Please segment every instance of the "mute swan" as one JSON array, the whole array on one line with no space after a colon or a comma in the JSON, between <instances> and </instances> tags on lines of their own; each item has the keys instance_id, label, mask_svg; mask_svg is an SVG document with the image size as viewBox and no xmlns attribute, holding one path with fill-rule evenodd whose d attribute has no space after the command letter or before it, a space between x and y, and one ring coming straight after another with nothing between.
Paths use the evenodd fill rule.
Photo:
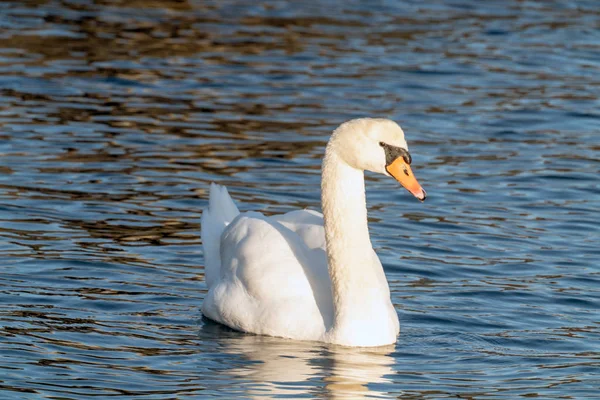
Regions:
<instances>
[{"instance_id":1,"label":"mute swan","mask_svg":"<svg viewBox=\"0 0 600 400\"><path fill-rule=\"evenodd\" d=\"M380 346L395 343L399 330L399 319L390 298L389 287L381 263L372 247L368 231L364 179L364 169L393 177L422 202L426 195L411 171L411 159L402 129L392 120L363 118L343 123L333 133L327 145L322 166L321 194L323 214L309 210L299 210L268 217L256 212L240 213L225 188L211 183L208 208L203 211L201 232L205 258L205 278L209 291L202 305L202 312L206 317L239 331L302 340L318 341L349 346Z\"/></svg>"}]
</instances>

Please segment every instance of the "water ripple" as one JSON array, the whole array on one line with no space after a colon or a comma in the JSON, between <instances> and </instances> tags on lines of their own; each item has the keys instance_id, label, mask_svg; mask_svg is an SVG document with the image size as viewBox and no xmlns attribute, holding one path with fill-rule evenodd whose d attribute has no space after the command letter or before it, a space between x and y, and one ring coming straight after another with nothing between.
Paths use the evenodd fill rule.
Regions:
<instances>
[{"instance_id":1,"label":"water ripple","mask_svg":"<svg viewBox=\"0 0 600 400\"><path fill-rule=\"evenodd\" d=\"M182 397L477 398L505 397L594 398L600 383L598 346L600 295L598 229L600 149L598 10L595 2L414 2L281 2L262 4L246 1L83 1L73 2L7 1L0 13L0 244L4 268L0 281L0 389L10 398L117 396L157 399ZM345 119L367 115L390 117L402 124L410 140L415 169L430 197L419 205L386 179L366 174L372 241L384 265L402 328L397 345L379 349L351 349L240 334L201 318L199 307L205 294L199 218L211 180L227 185L242 210L258 209L269 215L302 207L319 209L319 168L324 145L331 130Z\"/></svg>"}]
</instances>

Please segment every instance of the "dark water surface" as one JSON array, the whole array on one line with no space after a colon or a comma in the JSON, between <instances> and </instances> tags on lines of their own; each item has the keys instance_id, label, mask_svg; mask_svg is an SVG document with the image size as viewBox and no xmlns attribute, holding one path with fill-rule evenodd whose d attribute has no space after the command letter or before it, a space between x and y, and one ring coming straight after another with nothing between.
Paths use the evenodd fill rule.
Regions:
<instances>
[{"instance_id":1,"label":"dark water surface","mask_svg":"<svg viewBox=\"0 0 600 400\"><path fill-rule=\"evenodd\" d=\"M0 398L120 398L257 397L388 398L593 398L600 388L600 5L595 1L346 1L274 2L98 0L2 1L0 20ZM303 207L319 208L319 161L329 134L339 123L356 116L386 116L400 122L407 134L417 175L431 197L421 205L386 177L366 176L372 240L384 264L402 327L397 345L377 350L359 350L238 334L201 318L200 306L205 293L199 219L210 180L227 185L241 209L277 213Z\"/></svg>"}]
</instances>

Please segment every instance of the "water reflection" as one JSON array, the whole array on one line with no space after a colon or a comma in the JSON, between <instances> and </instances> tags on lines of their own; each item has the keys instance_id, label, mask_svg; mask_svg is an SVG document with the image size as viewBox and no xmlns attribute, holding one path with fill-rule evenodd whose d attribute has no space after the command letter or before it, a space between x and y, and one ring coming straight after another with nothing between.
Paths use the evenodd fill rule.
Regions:
<instances>
[{"instance_id":1,"label":"water reflection","mask_svg":"<svg viewBox=\"0 0 600 400\"><path fill-rule=\"evenodd\" d=\"M394 350L393 345L376 348L351 348L339 346L331 346L315 342L305 342L232 332L218 339L220 351L228 354L241 355L244 365L224 371L233 381L244 382L245 395L256 399L263 396L276 397L302 397L308 395L338 399L351 399L383 397L387 394L381 387L391 383L390 375L394 373L394 360L391 355ZM206 319L200 336L214 338L216 332L225 329Z\"/></svg>"}]
</instances>

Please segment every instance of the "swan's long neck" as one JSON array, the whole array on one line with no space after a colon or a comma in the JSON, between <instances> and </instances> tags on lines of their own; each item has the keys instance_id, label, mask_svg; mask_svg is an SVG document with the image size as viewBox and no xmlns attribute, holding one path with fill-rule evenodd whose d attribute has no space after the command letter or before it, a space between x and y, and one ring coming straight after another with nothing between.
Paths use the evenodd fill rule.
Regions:
<instances>
[{"instance_id":1,"label":"swan's long neck","mask_svg":"<svg viewBox=\"0 0 600 400\"><path fill-rule=\"evenodd\" d=\"M369 235L367 221L367 214L363 171L351 167L334 152L327 151L323 164L322 179L322 204L325 222L325 230L327 245L327 251L330 261L330 275L333 269L333 275L339 272L343 273L352 266L342 261L359 260L355 257L363 258L371 255L372 248Z\"/></svg>"},{"instance_id":2,"label":"swan's long neck","mask_svg":"<svg viewBox=\"0 0 600 400\"><path fill-rule=\"evenodd\" d=\"M345 337L337 340L353 345L352 340L377 340L376 336L383 334L381 331L393 332L391 343L395 341L397 330L397 316L390 301L388 285L382 267L373 251L368 229L364 176L364 171L352 167L337 154L334 144L330 143L327 147L322 169L322 200L327 248L329 275L331 279L334 314L332 329L332 334ZM365 338L357 339L362 334Z\"/></svg>"}]
</instances>

